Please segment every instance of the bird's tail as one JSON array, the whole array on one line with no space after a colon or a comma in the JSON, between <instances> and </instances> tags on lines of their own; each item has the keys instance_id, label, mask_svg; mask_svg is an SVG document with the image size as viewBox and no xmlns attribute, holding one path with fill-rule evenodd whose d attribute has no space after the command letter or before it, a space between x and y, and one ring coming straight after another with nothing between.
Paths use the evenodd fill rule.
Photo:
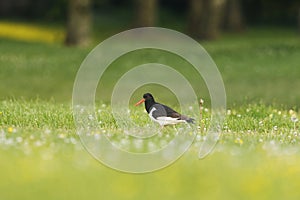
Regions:
<instances>
[{"instance_id":1,"label":"bird's tail","mask_svg":"<svg viewBox=\"0 0 300 200\"><path fill-rule=\"evenodd\" d=\"M185 120L187 123L192 123L193 125L195 120L193 118L189 118Z\"/></svg>"},{"instance_id":2,"label":"bird's tail","mask_svg":"<svg viewBox=\"0 0 300 200\"><path fill-rule=\"evenodd\" d=\"M181 115L180 119L183 120L184 120L188 123L190 123L194 124L195 119L182 115Z\"/></svg>"}]
</instances>

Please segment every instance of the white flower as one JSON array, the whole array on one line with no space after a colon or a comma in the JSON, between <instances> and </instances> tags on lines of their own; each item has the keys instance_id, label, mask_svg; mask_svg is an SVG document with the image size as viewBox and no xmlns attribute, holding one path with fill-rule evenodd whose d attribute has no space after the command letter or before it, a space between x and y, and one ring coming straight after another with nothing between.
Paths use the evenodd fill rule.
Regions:
<instances>
[{"instance_id":1,"label":"white flower","mask_svg":"<svg viewBox=\"0 0 300 200\"><path fill-rule=\"evenodd\" d=\"M91 113L88 117L89 120L94 120L93 114L92 116Z\"/></svg>"},{"instance_id":2,"label":"white flower","mask_svg":"<svg viewBox=\"0 0 300 200\"><path fill-rule=\"evenodd\" d=\"M101 136L99 135L101 134L96 133L94 136L95 139L98 140L99 140Z\"/></svg>"},{"instance_id":3,"label":"white flower","mask_svg":"<svg viewBox=\"0 0 300 200\"><path fill-rule=\"evenodd\" d=\"M23 138L21 137L17 137L16 140L19 144L20 143L23 141Z\"/></svg>"},{"instance_id":4,"label":"white flower","mask_svg":"<svg viewBox=\"0 0 300 200\"><path fill-rule=\"evenodd\" d=\"M291 108L289 111L290 116L291 115L295 114L294 113L294 112Z\"/></svg>"},{"instance_id":5,"label":"white flower","mask_svg":"<svg viewBox=\"0 0 300 200\"><path fill-rule=\"evenodd\" d=\"M297 115L292 115L291 120L294 124L295 123L299 120L298 119L296 116Z\"/></svg>"},{"instance_id":6,"label":"white flower","mask_svg":"<svg viewBox=\"0 0 300 200\"><path fill-rule=\"evenodd\" d=\"M143 146L143 140L139 139L135 139L134 141L134 145L136 149L141 149Z\"/></svg>"},{"instance_id":7,"label":"white flower","mask_svg":"<svg viewBox=\"0 0 300 200\"><path fill-rule=\"evenodd\" d=\"M47 128L48 129L45 129L44 133L47 134L47 135L51 133L51 130Z\"/></svg>"},{"instance_id":8,"label":"white flower","mask_svg":"<svg viewBox=\"0 0 300 200\"><path fill-rule=\"evenodd\" d=\"M36 144L34 145L38 147L42 146L42 142L39 140L38 140L33 144Z\"/></svg>"},{"instance_id":9,"label":"white flower","mask_svg":"<svg viewBox=\"0 0 300 200\"><path fill-rule=\"evenodd\" d=\"M70 141L72 144L77 144L77 140L73 137L72 138L71 136Z\"/></svg>"}]
</instances>

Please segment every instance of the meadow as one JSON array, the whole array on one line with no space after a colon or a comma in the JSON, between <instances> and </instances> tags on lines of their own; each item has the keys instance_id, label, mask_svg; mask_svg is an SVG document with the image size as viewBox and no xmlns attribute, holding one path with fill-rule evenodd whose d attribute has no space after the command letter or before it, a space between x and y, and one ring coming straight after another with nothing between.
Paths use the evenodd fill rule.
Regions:
<instances>
[{"instance_id":1,"label":"meadow","mask_svg":"<svg viewBox=\"0 0 300 200\"><path fill-rule=\"evenodd\" d=\"M55 40L46 38L38 40L17 35L9 38L2 35L0 39L0 175L0 199L176 199L299 199L300 158L300 141L299 116L300 94L298 90L300 83L300 37L297 32L286 28L262 28L256 27L238 35L231 33L226 34L216 41L202 43L216 63L223 77L227 95L227 104L226 117L219 142L213 152L206 159L199 160L197 156L199 147L205 139L205 130L209 127L210 112L209 97L205 85L201 84L194 89L205 101L202 119L195 125L199 127L199 133L190 149L175 163L154 173L134 174L121 173L102 165L86 152L76 134L71 105L73 82L81 63L92 47L82 48L65 47L59 44L60 36ZM103 130L115 135L116 140L122 138L110 113L110 89L121 74L135 64L154 60L177 67L186 64L180 60L169 62L155 52L147 51L140 54L136 52L112 64L103 80L105 85L99 85L96 104ZM140 126L152 124L142 107L129 107ZM140 99L143 92L150 90L159 94L166 89L148 85L136 91L131 99L132 103ZM168 92L158 96L158 100L176 106L176 101L168 98ZM203 81L198 77L192 77L192 71L185 70L186 75L191 77L191 81L197 83ZM37 34L44 35L43 31L36 30ZM169 133L160 138L162 142ZM54 28L55 34L60 31ZM120 69L120 63L124 63Z\"/></svg>"}]
</instances>

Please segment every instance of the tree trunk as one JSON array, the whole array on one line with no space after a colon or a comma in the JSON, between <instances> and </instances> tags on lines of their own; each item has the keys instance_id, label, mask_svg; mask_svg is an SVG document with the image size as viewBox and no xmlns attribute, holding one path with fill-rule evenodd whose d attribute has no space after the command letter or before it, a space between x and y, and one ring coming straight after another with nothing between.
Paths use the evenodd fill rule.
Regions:
<instances>
[{"instance_id":1,"label":"tree trunk","mask_svg":"<svg viewBox=\"0 0 300 200\"><path fill-rule=\"evenodd\" d=\"M222 18L223 18L225 0L206 0L205 3L205 10L207 10L207 13L205 13L203 33L202 36L205 39L212 40L218 38L220 34Z\"/></svg>"},{"instance_id":2,"label":"tree trunk","mask_svg":"<svg viewBox=\"0 0 300 200\"><path fill-rule=\"evenodd\" d=\"M203 0L189 0L189 5L188 28L188 32L191 36L196 37L197 37L201 36L202 32L202 27L200 26L203 26L202 21L203 23L202 14L203 4Z\"/></svg>"},{"instance_id":3,"label":"tree trunk","mask_svg":"<svg viewBox=\"0 0 300 200\"><path fill-rule=\"evenodd\" d=\"M242 31L244 28L242 13L241 6L241 1L239 0L227 0L227 3L225 11L226 12L225 17L224 28L231 31Z\"/></svg>"},{"instance_id":4,"label":"tree trunk","mask_svg":"<svg viewBox=\"0 0 300 200\"><path fill-rule=\"evenodd\" d=\"M69 0L68 9L68 13L67 30L65 42L66 45L83 46L84 46L88 45L90 41L91 21L91 0Z\"/></svg>"},{"instance_id":5,"label":"tree trunk","mask_svg":"<svg viewBox=\"0 0 300 200\"><path fill-rule=\"evenodd\" d=\"M216 39L219 36L223 15L225 0L190 0L190 10L191 16L190 14L188 25L189 23L189 33L193 36L199 39L210 40Z\"/></svg>"},{"instance_id":6,"label":"tree trunk","mask_svg":"<svg viewBox=\"0 0 300 200\"><path fill-rule=\"evenodd\" d=\"M298 30L300 33L300 5L298 8L297 18L297 22Z\"/></svg>"},{"instance_id":7,"label":"tree trunk","mask_svg":"<svg viewBox=\"0 0 300 200\"><path fill-rule=\"evenodd\" d=\"M157 13L158 1L156 0L135 0L136 14L135 26L139 27L150 26L154 26L156 22Z\"/></svg>"}]
</instances>

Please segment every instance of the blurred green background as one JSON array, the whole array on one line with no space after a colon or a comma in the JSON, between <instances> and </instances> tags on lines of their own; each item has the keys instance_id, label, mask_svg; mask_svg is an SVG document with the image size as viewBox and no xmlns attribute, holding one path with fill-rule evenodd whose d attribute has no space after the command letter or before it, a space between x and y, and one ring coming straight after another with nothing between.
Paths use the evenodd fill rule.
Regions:
<instances>
[{"instance_id":1,"label":"blurred green background","mask_svg":"<svg viewBox=\"0 0 300 200\"><path fill-rule=\"evenodd\" d=\"M300 1L294 0L149 0L0 0L0 178L0 199L197 199L299 199L300 195L298 191L300 174L299 143L299 128L297 124L290 121L290 116L299 116L298 109L300 105ZM75 134L71 110L72 89L76 74L82 61L95 46L106 38L125 30L145 26L157 26L173 29L187 34L202 44L218 66L223 78L227 95L228 109L234 116L228 125L235 133L226 132L226 136L213 154L203 160L197 160L197 146L193 147L178 162L158 172L140 175L127 174L118 172L99 164L84 150ZM205 99L205 106L209 108L209 96L205 84L200 77L194 75L188 64L182 60L153 50L133 52L119 59L109 67L97 92L97 101L105 107L109 102L111 89L120 76L126 71L137 64L152 62L163 63L182 70L195 86L198 97ZM159 101L174 104L160 87L148 85L136 91L131 100L137 101L145 90L155 91ZM263 122L263 128L257 130L251 127L253 122L255 126ZM276 137L284 141L278 147Z\"/></svg>"},{"instance_id":2,"label":"blurred green background","mask_svg":"<svg viewBox=\"0 0 300 200\"><path fill-rule=\"evenodd\" d=\"M60 1L35 1L31 0L13 1L1 0L0 5L1 78L0 91L2 100L8 97L17 98L34 99L38 97L42 99L54 99L60 102L70 102L73 82L80 65L84 58L95 45L112 35L131 28L143 26L160 26L177 30L189 35L200 42L215 61L223 77L227 94L229 106L261 101L268 104L276 103L291 106L299 105L300 95L297 91L299 84L299 20L299 2L290 0L285 2L276 1L228 0L202 2L201 0L189 1L178 0L172 1L164 0L132 1L104 0ZM101 90L101 84L98 94L101 91L101 100L108 102L110 98L109 91L122 73L137 64L149 62L159 62L175 67L182 67L193 83L198 83L195 89L200 98L210 99L204 83L199 77L193 77L194 73L184 62L177 59L168 59L168 55L153 51L148 53L144 51L129 55L114 64L106 74L105 89Z\"/></svg>"}]
</instances>

